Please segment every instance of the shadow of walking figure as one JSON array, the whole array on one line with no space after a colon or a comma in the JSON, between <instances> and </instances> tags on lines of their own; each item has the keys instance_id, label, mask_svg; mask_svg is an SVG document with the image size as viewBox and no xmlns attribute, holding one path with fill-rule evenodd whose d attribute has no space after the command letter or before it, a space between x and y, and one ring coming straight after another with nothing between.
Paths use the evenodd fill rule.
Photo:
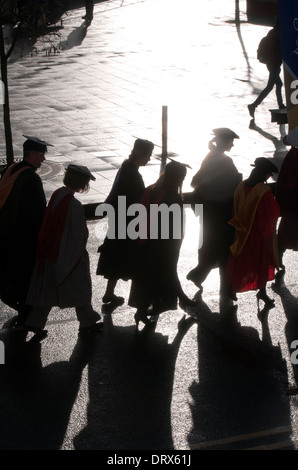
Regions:
<instances>
[{"instance_id":1,"label":"shadow of walking figure","mask_svg":"<svg viewBox=\"0 0 298 470\"><path fill-rule=\"evenodd\" d=\"M256 109L263 101L275 86L276 88L276 96L279 109L285 109L286 107L283 102L282 89L283 84L280 76L282 60L279 19L277 18L275 25L269 32L260 42L257 54L259 61L266 64L269 74L267 85L261 92L255 101L247 106L250 116L254 119Z\"/></svg>"},{"instance_id":2,"label":"shadow of walking figure","mask_svg":"<svg viewBox=\"0 0 298 470\"><path fill-rule=\"evenodd\" d=\"M171 411L174 377L177 357L182 340L195 323L195 319L182 317L178 324L178 331L172 343L168 344L168 337L145 328L137 333L133 326L125 327L112 326L112 316L106 316L105 321L105 333L97 348L97 354L89 365L89 402L87 414L88 421L86 426L74 439L75 450L85 449L96 450L106 449L131 450L144 450L173 449Z\"/></svg>"},{"instance_id":3,"label":"shadow of walking figure","mask_svg":"<svg viewBox=\"0 0 298 470\"><path fill-rule=\"evenodd\" d=\"M27 342L17 341L15 337L11 342L6 341L6 356L10 359L0 371L1 383L1 418L5 424L0 430L0 450L59 450L63 444L69 423L72 410L81 384L82 376L85 367L89 362L94 351L94 342L79 340L75 346L69 360L53 363L45 367L42 366L41 353L41 343L33 339Z\"/></svg>"},{"instance_id":4,"label":"shadow of walking figure","mask_svg":"<svg viewBox=\"0 0 298 470\"><path fill-rule=\"evenodd\" d=\"M192 414L193 426L188 436L189 445L191 450L241 450L257 448L266 448L266 445L274 445L277 438L282 440L284 448L290 449L294 448L291 438L292 433L289 401L285 396L283 388L280 382L280 375L285 381L287 377L287 369L285 363L281 358L280 349L272 347L268 343L264 344L259 338L258 331L250 327L243 327L235 323L233 327L217 324L214 319L214 314L210 313L210 321L203 324L199 321L198 334L198 379L192 383L189 391L192 398L190 406Z\"/></svg>"},{"instance_id":5,"label":"shadow of walking figure","mask_svg":"<svg viewBox=\"0 0 298 470\"><path fill-rule=\"evenodd\" d=\"M287 342L289 353L291 360L291 366L292 368L294 381L295 383L293 387L292 393L298 394L298 364L297 355L295 352L298 346L296 343L298 339L298 319L297 315L298 307L298 298L291 293L290 286L288 288L284 283L275 283L271 286L274 290L280 297L282 302L284 313L286 317L287 321L285 327L285 334Z\"/></svg>"}]
</instances>

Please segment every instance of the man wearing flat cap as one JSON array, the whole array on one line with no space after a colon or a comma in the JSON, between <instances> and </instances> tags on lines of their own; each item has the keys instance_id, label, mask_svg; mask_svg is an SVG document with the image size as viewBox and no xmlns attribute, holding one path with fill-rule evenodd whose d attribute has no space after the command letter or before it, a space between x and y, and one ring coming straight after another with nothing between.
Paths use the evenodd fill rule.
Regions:
<instances>
[{"instance_id":1,"label":"man wearing flat cap","mask_svg":"<svg viewBox=\"0 0 298 470\"><path fill-rule=\"evenodd\" d=\"M0 297L2 301L18 311L18 321L22 322L26 316L28 308L25 304L26 295L33 267L35 262L37 239L38 232L41 225L46 207L46 200L41 180L36 172L45 159L48 143L36 137L24 136L26 139L23 145L23 160L18 163L14 163L4 170L0 182L0 238L1 246L0 269Z\"/></svg>"}]
</instances>

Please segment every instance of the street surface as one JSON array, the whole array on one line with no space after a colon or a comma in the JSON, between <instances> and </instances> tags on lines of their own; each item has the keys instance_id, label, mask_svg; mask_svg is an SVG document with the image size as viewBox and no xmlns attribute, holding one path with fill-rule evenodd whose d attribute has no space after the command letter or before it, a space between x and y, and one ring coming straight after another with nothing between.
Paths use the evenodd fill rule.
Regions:
<instances>
[{"instance_id":1,"label":"street surface","mask_svg":"<svg viewBox=\"0 0 298 470\"><path fill-rule=\"evenodd\" d=\"M103 313L104 331L90 342L78 338L78 323L73 309L52 309L47 326L49 336L39 343L30 336L8 330L16 312L0 303L0 354L5 353L0 368L1 450L97 450L116 451L138 450L159 451L241 449L296 449L298 441L298 398L296 348L291 342L298 340L297 314L298 310L298 253L286 252L284 260L286 268L285 286L273 288L269 282L268 294L275 299L275 308L258 312L255 292L240 294L234 315L224 316L220 312L218 270L213 270L204 284L203 296L197 307L187 312L180 309L161 314L155 327L136 330L133 309L127 306L130 283L120 282L116 293L125 297L125 303L112 311L105 310L101 301L105 286L105 280L95 275L98 257L97 250L105 235L107 226L104 220L88 222L94 309ZM160 171L162 105L168 106L168 151L171 157L190 164L184 188L190 191L190 181L207 152L212 128L229 126L240 136L230 154L239 170L247 177L257 156L270 157L279 167L288 149L281 143L288 126L271 123L269 110L277 107L273 91L257 111L255 124L250 121L247 106L263 87L267 78L265 67L256 61L256 47L268 27L246 23L245 2L241 2L241 25L237 30L234 21L234 6L231 0L212 1L144 0L95 2L93 23L86 31L81 16L85 13L82 3L63 17L63 28L59 30L59 51L49 53L46 37L21 50L19 45L9 64L13 135L16 159L22 156L23 133L38 136L56 144L40 171L47 197L61 184L64 166L71 162L79 162L89 167L97 178L88 194L77 196L85 204L104 202L119 166L128 155L136 137L148 138L156 143L154 155L142 172L146 185L156 180ZM192 298L196 293L195 285L185 279L187 272L196 264L200 221L187 208L187 225L179 262L179 275L185 291ZM0 144L0 158L5 159L4 140Z\"/></svg>"}]
</instances>

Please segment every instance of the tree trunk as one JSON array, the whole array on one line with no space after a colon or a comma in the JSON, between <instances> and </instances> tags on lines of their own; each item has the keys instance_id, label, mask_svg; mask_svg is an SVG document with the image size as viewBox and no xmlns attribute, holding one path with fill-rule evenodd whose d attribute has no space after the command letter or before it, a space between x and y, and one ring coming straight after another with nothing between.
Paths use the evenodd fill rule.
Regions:
<instances>
[{"instance_id":1,"label":"tree trunk","mask_svg":"<svg viewBox=\"0 0 298 470\"><path fill-rule=\"evenodd\" d=\"M7 164L9 165L13 163L14 159L12 140L12 136L10 118L9 98L8 87L7 61L7 57L6 57L4 44L3 29L1 23L0 26L0 48L1 70L1 78L4 88L4 95L3 114L4 128L6 147L6 152Z\"/></svg>"}]
</instances>

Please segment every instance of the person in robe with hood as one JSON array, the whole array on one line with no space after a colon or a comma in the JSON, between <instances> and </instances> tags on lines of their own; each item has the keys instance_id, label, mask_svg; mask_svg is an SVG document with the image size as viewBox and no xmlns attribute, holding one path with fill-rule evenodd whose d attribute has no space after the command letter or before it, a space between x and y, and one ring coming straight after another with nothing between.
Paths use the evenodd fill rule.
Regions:
<instances>
[{"instance_id":1,"label":"person in robe with hood","mask_svg":"<svg viewBox=\"0 0 298 470\"><path fill-rule=\"evenodd\" d=\"M0 183L0 241L2 249L0 260L0 297L3 302L17 311L18 315L13 327L23 323L29 311L26 301L26 297L36 258L37 237L46 209L46 199L41 179L37 172L45 160L45 156L48 147L53 145L37 137L24 135L26 139L23 144L23 159L10 165L3 171Z\"/></svg>"},{"instance_id":2,"label":"person in robe with hood","mask_svg":"<svg viewBox=\"0 0 298 470\"><path fill-rule=\"evenodd\" d=\"M276 226L280 211L271 188L266 182L274 173L278 173L278 169L274 163L263 157L255 158L254 168L247 179L241 182L236 189L234 195L233 216L229 222L235 229L234 240L230 247L230 254L227 264L226 276L232 297L238 293L253 290L257 291L257 302L261 300L269 307L274 305L274 300L267 295L266 288L267 282L274 279L274 275L279 266L278 255Z\"/></svg>"},{"instance_id":3,"label":"person in robe with hood","mask_svg":"<svg viewBox=\"0 0 298 470\"><path fill-rule=\"evenodd\" d=\"M53 193L48 205L38 237L37 259L32 276L27 297L27 304L32 307L24 326L25 331L34 332L40 339L48 335L44 327L52 307L69 308L74 306L79 324L79 334L88 335L99 332L102 327L101 317L92 307L92 287L88 252L86 248L88 237L88 230L83 206L74 196L75 192L86 192L89 188L89 181L95 179L87 167L81 165L69 164L66 170L63 182L64 186L58 189Z\"/></svg>"},{"instance_id":4,"label":"person in robe with hood","mask_svg":"<svg viewBox=\"0 0 298 470\"><path fill-rule=\"evenodd\" d=\"M146 232L139 237L135 254L135 266L133 272L129 301L129 305L137 308L135 315L135 320L137 327L140 321L146 325L150 325L149 316L156 316L163 312L177 309L179 304L182 309L195 306L197 302L188 298L182 288L177 271L177 267L183 236L183 201L181 193L181 188L187 172L186 165L176 161L170 161L165 167L164 171L155 183L146 188L140 202L146 209L147 215ZM168 217L164 216L163 208L169 211ZM149 314L149 307L153 308Z\"/></svg>"},{"instance_id":5,"label":"person in robe with hood","mask_svg":"<svg viewBox=\"0 0 298 470\"><path fill-rule=\"evenodd\" d=\"M203 204L203 241L201 246L198 251L198 264L187 274L187 279L192 281L199 289L200 294L203 290L203 283L213 268L219 268L220 274L220 291L221 296L226 295L225 276L226 263L229 255L229 246L233 238L233 232L232 227L227 224L232 215L233 199L234 191L241 180L242 176L238 171L232 159L225 153L230 151L234 144L234 140L240 138L235 132L228 128L218 128L213 130L214 137L209 143L209 152L202 162L199 170L194 176L190 185L194 188L191 198L192 203Z\"/></svg>"}]
</instances>

